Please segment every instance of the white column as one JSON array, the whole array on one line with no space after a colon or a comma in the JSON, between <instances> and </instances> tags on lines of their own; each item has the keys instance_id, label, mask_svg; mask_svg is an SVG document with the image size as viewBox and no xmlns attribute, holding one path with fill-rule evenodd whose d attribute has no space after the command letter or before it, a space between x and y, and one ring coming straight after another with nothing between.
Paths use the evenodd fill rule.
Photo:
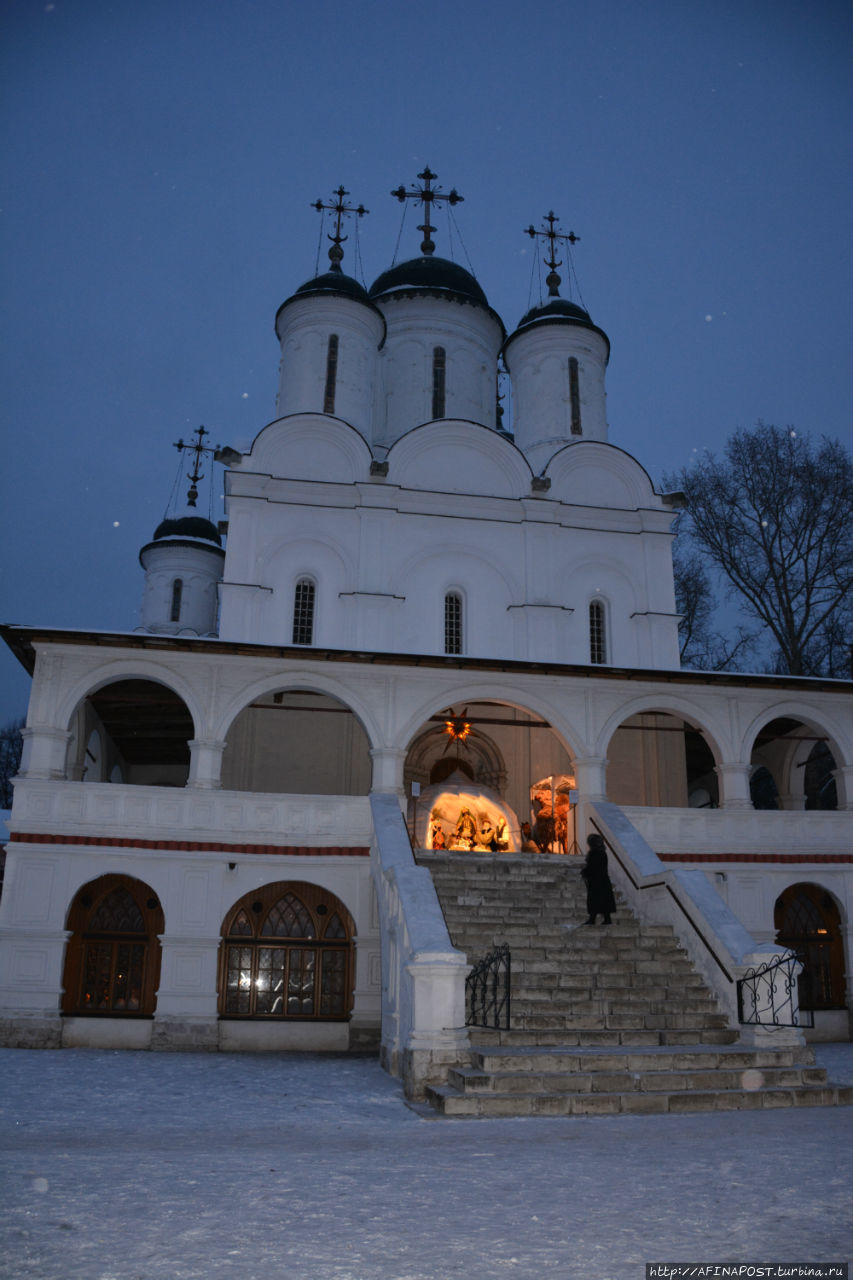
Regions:
<instances>
[{"instance_id":1,"label":"white column","mask_svg":"<svg viewBox=\"0 0 853 1280\"><path fill-rule=\"evenodd\" d=\"M750 792L750 779L752 767L749 763L722 763L715 768L720 784L720 803L722 808L733 809L749 809L753 808Z\"/></svg>"},{"instance_id":2,"label":"white column","mask_svg":"<svg viewBox=\"0 0 853 1280\"><path fill-rule=\"evenodd\" d=\"M393 748L370 748L370 754L373 768L371 790L375 792L396 794L403 798L405 794L404 789L403 772L406 754L404 750Z\"/></svg>"},{"instance_id":3,"label":"white column","mask_svg":"<svg viewBox=\"0 0 853 1280\"><path fill-rule=\"evenodd\" d=\"M221 769L222 757L226 744L224 740L203 740L195 739L188 742L191 754L188 786L203 789L218 789L221 785Z\"/></svg>"},{"instance_id":4,"label":"white column","mask_svg":"<svg viewBox=\"0 0 853 1280\"><path fill-rule=\"evenodd\" d=\"M18 775L31 778L52 779L64 779L66 775L66 758L71 732L50 726L33 726L22 729L23 746L21 765Z\"/></svg>"}]
</instances>

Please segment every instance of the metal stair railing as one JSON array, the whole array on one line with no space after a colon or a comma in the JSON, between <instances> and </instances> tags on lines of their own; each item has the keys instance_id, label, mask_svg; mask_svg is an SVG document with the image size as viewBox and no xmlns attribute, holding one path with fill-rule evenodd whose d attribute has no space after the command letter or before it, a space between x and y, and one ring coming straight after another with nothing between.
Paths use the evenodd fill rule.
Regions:
<instances>
[{"instance_id":1,"label":"metal stair railing","mask_svg":"<svg viewBox=\"0 0 853 1280\"><path fill-rule=\"evenodd\" d=\"M511 959L509 945L502 944L473 966L466 979L466 1025L497 1029L510 1029L510 997Z\"/></svg>"},{"instance_id":2,"label":"metal stair railing","mask_svg":"<svg viewBox=\"0 0 853 1280\"><path fill-rule=\"evenodd\" d=\"M800 957L792 950L775 960L748 970L737 983L738 1016L741 1024L780 1027L814 1027L814 1015L812 1011L799 1009L797 997L797 978L802 965Z\"/></svg>"}]
</instances>

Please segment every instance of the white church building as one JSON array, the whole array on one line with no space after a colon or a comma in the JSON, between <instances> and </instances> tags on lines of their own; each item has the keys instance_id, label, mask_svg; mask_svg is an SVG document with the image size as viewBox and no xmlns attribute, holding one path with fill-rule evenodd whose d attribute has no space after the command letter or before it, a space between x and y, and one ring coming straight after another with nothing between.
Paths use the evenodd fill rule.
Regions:
<instances>
[{"instance_id":1,"label":"white church building","mask_svg":"<svg viewBox=\"0 0 853 1280\"><path fill-rule=\"evenodd\" d=\"M0 916L0 1044L168 1049L375 1049L412 1092L468 1051L464 983L472 960L453 947L428 868L412 850L449 847L476 858L577 856L592 829L606 836L614 882L641 920L670 924L736 1026L735 982L749 968L791 946L806 959L799 1001L814 1012L813 1038L849 1039L853 894L853 682L680 669L671 548L679 495L658 494L642 465L611 439L604 404L610 340L582 307L560 296L554 217L542 232L551 249L548 297L508 332L472 273L435 253L429 216L445 197L427 169L411 192L426 212L420 255L389 267L368 290L342 270L341 219L355 211L336 193L330 268L288 296L275 317L281 363L276 416L243 452L224 448L227 521L217 528L190 505L162 523L140 553L145 584L138 630L109 633L5 625L2 637L33 675L21 770L16 780ZM511 383L511 423L505 424L498 397L499 367ZM198 466L210 464L201 434L193 446Z\"/></svg>"}]
</instances>

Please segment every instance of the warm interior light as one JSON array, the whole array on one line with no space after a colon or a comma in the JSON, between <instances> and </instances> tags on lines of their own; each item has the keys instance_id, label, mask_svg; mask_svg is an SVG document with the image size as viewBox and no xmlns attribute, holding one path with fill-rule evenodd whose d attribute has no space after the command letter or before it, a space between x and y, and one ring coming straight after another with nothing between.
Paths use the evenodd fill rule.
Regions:
<instances>
[{"instance_id":1,"label":"warm interior light","mask_svg":"<svg viewBox=\"0 0 853 1280\"><path fill-rule=\"evenodd\" d=\"M465 742L471 731L471 724L459 715L445 721L445 733L454 741Z\"/></svg>"}]
</instances>

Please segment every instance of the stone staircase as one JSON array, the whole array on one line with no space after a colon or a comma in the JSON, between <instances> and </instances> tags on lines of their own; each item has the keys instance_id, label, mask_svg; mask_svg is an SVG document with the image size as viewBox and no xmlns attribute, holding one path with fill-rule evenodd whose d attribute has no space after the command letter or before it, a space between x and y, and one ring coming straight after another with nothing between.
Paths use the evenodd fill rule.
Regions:
<instances>
[{"instance_id":1,"label":"stone staircase","mask_svg":"<svg viewBox=\"0 0 853 1280\"><path fill-rule=\"evenodd\" d=\"M642 926L620 900L611 926L585 926L585 890L579 874L581 859L556 855L488 855L430 852L417 858L430 869L453 943L473 964L502 942L511 950L511 1029L503 1030L472 1029L472 1064L450 1069L446 1085L427 1087L427 1098L442 1114L460 1116L639 1114L853 1103L853 1087L832 1086L806 1046L754 1050L737 1044L738 1038L668 926Z\"/></svg>"}]
</instances>

